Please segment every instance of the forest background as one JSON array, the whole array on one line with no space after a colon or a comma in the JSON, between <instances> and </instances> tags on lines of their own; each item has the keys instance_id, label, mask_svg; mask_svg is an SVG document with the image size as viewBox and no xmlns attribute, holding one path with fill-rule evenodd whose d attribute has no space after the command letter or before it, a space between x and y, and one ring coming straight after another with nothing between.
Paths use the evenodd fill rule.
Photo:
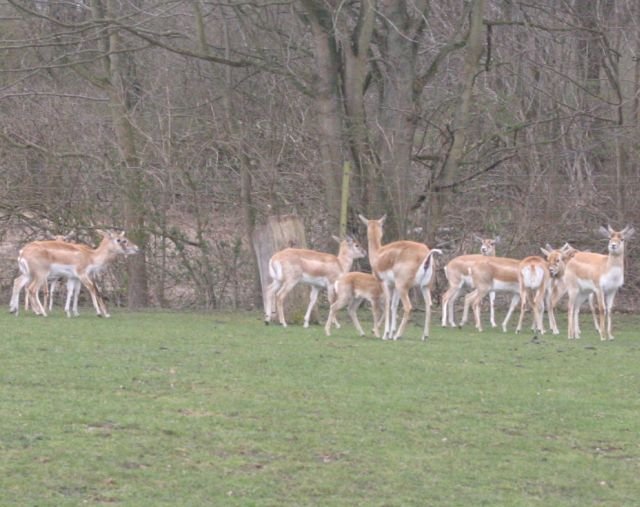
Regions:
<instances>
[{"instance_id":1,"label":"forest background","mask_svg":"<svg viewBox=\"0 0 640 507\"><path fill-rule=\"evenodd\" d=\"M97 244L97 228L122 228L145 252L128 258L106 274L101 286L112 302L136 308L151 306L178 308L260 308L261 298L252 240L255 230L273 216L295 214L303 220L308 247L335 252L330 236L338 232L343 163L352 166L348 230L366 242L357 213L373 218L388 214L385 242L403 237L444 249L445 258L477 250L472 235L501 236L498 255L517 257L535 254L547 243L604 252L606 242L595 232L600 225L640 227L638 207L640 139L640 3L635 0L468 0L257 1L149 0L1 0L0 11L0 301L8 301L19 248L28 241L74 232L76 241ZM632 243L619 307L637 310L640 275Z\"/></svg>"}]
</instances>

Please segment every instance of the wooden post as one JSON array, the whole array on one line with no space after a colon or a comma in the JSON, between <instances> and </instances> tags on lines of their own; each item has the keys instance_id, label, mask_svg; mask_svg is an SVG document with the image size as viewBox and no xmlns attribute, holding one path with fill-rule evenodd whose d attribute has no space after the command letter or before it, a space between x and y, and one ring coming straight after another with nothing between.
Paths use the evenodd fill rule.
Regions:
<instances>
[{"instance_id":1,"label":"wooden post","mask_svg":"<svg viewBox=\"0 0 640 507\"><path fill-rule=\"evenodd\" d=\"M304 226L301 219L294 215L269 216L266 224L255 228L253 235L253 245L258 265L262 290L263 308L265 307L265 301L266 290L271 281L268 266L269 261L273 254L285 248L307 248ZM302 322L309 300L309 289L300 283L287 297L285 311L288 322Z\"/></svg>"},{"instance_id":2,"label":"wooden post","mask_svg":"<svg viewBox=\"0 0 640 507\"><path fill-rule=\"evenodd\" d=\"M348 208L349 198L349 193L351 170L351 165L349 161L345 161L343 167L342 189L340 219L339 228L339 234L341 238L345 238L347 231Z\"/></svg>"}]
</instances>

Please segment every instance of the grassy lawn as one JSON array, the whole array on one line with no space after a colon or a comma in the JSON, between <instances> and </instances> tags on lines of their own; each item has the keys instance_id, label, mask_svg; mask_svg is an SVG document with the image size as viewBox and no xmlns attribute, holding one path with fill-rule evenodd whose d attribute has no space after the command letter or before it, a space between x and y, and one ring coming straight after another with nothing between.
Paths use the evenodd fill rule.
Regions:
<instances>
[{"instance_id":1,"label":"grassy lawn","mask_svg":"<svg viewBox=\"0 0 640 507\"><path fill-rule=\"evenodd\" d=\"M420 325L410 324L406 338L395 343L357 336L345 313L339 316L344 326L327 339L321 328L264 326L258 313L124 313L116 310L111 319L98 319L86 308L79 319L66 319L59 310L47 318L0 314L1 401L0 406L0 505L58 506L75 505L196 505L529 506L637 506L640 469L640 317L615 315L616 341L601 343L586 312L582 317L583 339L572 342L562 337L521 335L439 328L436 309L430 342L420 342Z\"/></svg>"}]
</instances>

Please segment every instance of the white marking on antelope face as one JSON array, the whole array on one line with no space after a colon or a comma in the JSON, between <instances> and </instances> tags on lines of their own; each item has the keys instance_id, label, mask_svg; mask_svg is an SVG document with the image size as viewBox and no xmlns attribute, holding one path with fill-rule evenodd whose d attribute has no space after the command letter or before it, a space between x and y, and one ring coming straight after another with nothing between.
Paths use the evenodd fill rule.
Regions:
<instances>
[{"instance_id":1,"label":"white marking on antelope face","mask_svg":"<svg viewBox=\"0 0 640 507\"><path fill-rule=\"evenodd\" d=\"M133 255L139 253L140 248L124 236L124 230L123 232L115 236L114 240L119 249L122 254L127 255Z\"/></svg>"},{"instance_id":2,"label":"white marking on antelope face","mask_svg":"<svg viewBox=\"0 0 640 507\"><path fill-rule=\"evenodd\" d=\"M367 256L367 252L366 251L360 244L357 240L353 239L351 239L351 244L350 244L354 259L363 258Z\"/></svg>"},{"instance_id":3,"label":"white marking on antelope face","mask_svg":"<svg viewBox=\"0 0 640 507\"><path fill-rule=\"evenodd\" d=\"M483 239L482 242L480 249L482 255L488 256L492 256L495 255L495 244L496 244L495 240L491 239Z\"/></svg>"},{"instance_id":4,"label":"white marking on antelope face","mask_svg":"<svg viewBox=\"0 0 640 507\"><path fill-rule=\"evenodd\" d=\"M548 267L550 273L552 277L557 277L562 274L564 265L561 252L555 250L551 251L547 257Z\"/></svg>"},{"instance_id":5,"label":"white marking on antelope face","mask_svg":"<svg viewBox=\"0 0 640 507\"><path fill-rule=\"evenodd\" d=\"M610 254L615 255L619 255L623 251L624 247L624 239L620 232L613 232L610 237L608 245L608 250Z\"/></svg>"}]
</instances>

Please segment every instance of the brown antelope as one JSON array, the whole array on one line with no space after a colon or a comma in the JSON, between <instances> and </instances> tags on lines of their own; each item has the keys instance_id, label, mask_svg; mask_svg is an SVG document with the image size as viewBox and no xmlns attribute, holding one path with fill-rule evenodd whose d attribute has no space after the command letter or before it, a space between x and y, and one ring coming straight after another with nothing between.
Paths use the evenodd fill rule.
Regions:
<instances>
[{"instance_id":1,"label":"brown antelope","mask_svg":"<svg viewBox=\"0 0 640 507\"><path fill-rule=\"evenodd\" d=\"M284 312L284 301L288 293L300 282L311 285L310 301L304 319L304 328L308 327L312 310L316 303L319 289L327 289L329 301L333 301L334 283L341 274L349 272L355 259L366 257L366 252L355 239L348 237L343 240L333 236L340 244L338 256L331 254L305 249L287 248L274 254L269 261L269 271L272 281L267 289L265 299L265 323L270 324L272 309L276 309L281 325L287 327Z\"/></svg>"},{"instance_id":2,"label":"brown antelope","mask_svg":"<svg viewBox=\"0 0 640 507\"><path fill-rule=\"evenodd\" d=\"M431 302L430 285L432 281L434 269L433 253L443 254L439 249L430 249L424 244L411 241L398 241L382 246L383 225L386 219L386 215L377 220L369 220L363 216L358 216L367 227L369 256L370 263L375 276L382 282L385 305L385 324L383 339L390 339L397 340L403 333L412 309L408 291L415 286L419 287L425 303L425 322L421 340L428 339L431 311ZM396 327L397 311L400 300L403 306L403 317L399 327Z\"/></svg>"},{"instance_id":3,"label":"brown antelope","mask_svg":"<svg viewBox=\"0 0 640 507\"><path fill-rule=\"evenodd\" d=\"M89 291L96 311L99 316L109 317L105 303L99 295L92 277L95 273L100 272L119 255L128 255L137 253L140 249L126 238L124 231L120 233L102 232L103 238L99 246L95 249L82 245L53 240L49 241L39 241L27 244L21 251L18 262L21 275L15 279L9 311L18 313L19 299L19 292L26 285L30 301L37 313L46 316L46 311L39 298L39 292L49 278L62 276L67 278L78 279ZM67 316L69 311L67 306Z\"/></svg>"},{"instance_id":4,"label":"brown antelope","mask_svg":"<svg viewBox=\"0 0 640 507\"><path fill-rule=\"evenodd\" d=\"M475 327L482 332L482 326L480 316L480 307L483 298L491 291L509 293L513 296L506 316L502 324L503 332L506 332L506 326L520 298L520 294L518 278L518 272L519 260L500 257L486 257L470 267L469 272L475 289L465 296L463 316L460 326L464 325L468 318L469 306L473 309L475 320Z\"/></svg>"},{"instance_id":5,"label":"brown antelope","mask_svg":"<svg viewBox=\"0 0 640 507\"><path fill-rule=\"evenodd\" d=\"M475 263L482 260L488 256L494 257L496 253L495 247L500 241L500 237L484 239L474 235L474 238L481 243L480 250L481 254L462 255L454 258L444 267L445 275L449 285L447 290L442 297L442 327L449 325L456 328L454 310L454 304L464 288L473 288L469 268ZM496 327L494 313L495 292L491 291L489 295L490 297L490 318L493 327Z\"/></svg>"},{"instance_id":6,"label":"brown antelope","mask_svg":"<svg viewBox=\"0 0 640 507\"><path fill-rule=\"evenodd\" d=\"M521 304L519 320L516 329L516 333L519 333L522 327L522 323L526 309L527 303L531 306L533 312L534 322L534 330L544 334L543 316L545 303L545 296L549 285L550 277L549 269L546 260L538 256L530 256L520 261L518 268L518 278Z\"/></svg>"},{"instance_id":7,"label":"brown antelope","mask_svg":"<svg viewBox=\"0 0 640 507\"><path fill-rule=\"evenodd\" d=\"M73 312L74 316L78 316L78 297L81 284L79 279L69 277L66 282L67 292L67 301L65 305L65 310L68 316L70 316L70 307L71 299L73 296ZM61 280L61 277L50 275L48 281L48 285L44 284L44 306L48 307L50 313L52 310L54 297L58 284ZM71 238L73 234L65 235L54 235L52 239L58 241L70 242ZM25 311L29 309L30 303L29 292L25 290Z\"/></svg>"},{"instance_id":8,"label":"brown antelope","mask_svg":"<svg viewBox=\"0 0 640 507\"><path fill-rule=\"evenodd\" d=\"M627 226L621 231L615 231L609 225L608 228L600 227L599 232L609 239L608 246L608 255L586 252L577 252L567 263L565 268L564 279L569 297L568 320L568 339L580 339L579 315L580 307L590 294L595 294L599 312L599 325L597 326L601 340L613 340L611 313L615 297L624 280L624 257L625 241L631 238L635 232L634 227Z\"/></svg>"},{"instance_id":9,"label":"brown antelope","mask_svg":"<svg viewBox=\"0 0 640 507\"><path fill-rule=\"evenodd\" d=\"M329 315L325 327L325 332L328 337L331 333L331 324L336 321L336 313L343 308L347 306L349 316L361 337L365 335L357 316L357 310L363 300L367 300L371 305L373 317L373 330L374 336L379 338L379 326L384 315L384 294L381 282L372 274L359 272L343 273L336 281L334 285L335 300L331 303Z\"/></svg>"},{"instance_id":10,"label":"brown antelope","mask_svg":"<svg viewBox=\"0 0 640 507\"><path fill-rule=\"evenodd\" d=\"M566 264L573 256L578 251L566 243L559 249L554 249L551 245L547 244L541 251L545 255L550 275L550 279L545 300L550 328L553 334L557 335L559 332L555 315L555 309L562 298L566 293L567 289L563 279ZM597 319L593 303L593 298L591 295L589 300L595 324L597 328Z\"/></svg>"}]
</instances>

